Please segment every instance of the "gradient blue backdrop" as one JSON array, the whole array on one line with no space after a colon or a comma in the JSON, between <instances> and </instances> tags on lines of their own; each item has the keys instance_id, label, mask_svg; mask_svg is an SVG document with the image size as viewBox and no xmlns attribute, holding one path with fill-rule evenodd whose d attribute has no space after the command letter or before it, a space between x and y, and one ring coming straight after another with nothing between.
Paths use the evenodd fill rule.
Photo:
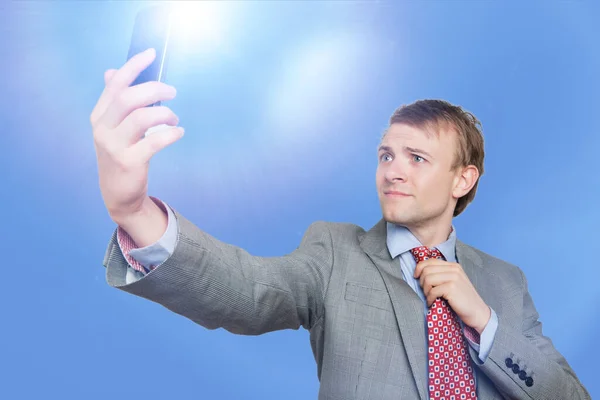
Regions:
<instances>
[{"instance_id":1,"label":"gradient blue backdrop","mask_svg":"<svg viewBox=\"0 0 600 400\"><path fill-rule=\"evenodd\" d=\"M167 104L178 114L187 133L182 140L156 155L151 164L149 193L163 199L208 233L257 255L280 256L295 249L309 223L318 220L352 222L368 229L382 217L375 189L376 145L395 107L422 98L444 98L473 112L482 120L486 142L486 167L475 202L455 221L460 239L524 269L545 330L593 396L600 395L597 336L600 328L598 278L599 175L598 170L600 88L599 7L591 1L531 2L507 5L489 1L374 2L225 2L218 33L209 44L182 46L172 57L167 81L178 88L178 97ZM121 66L127 53L134 15L147 2L22 2L0 4L1 178L0 358L0 399L315 399L319 388L307 331L282 331L255 337L236 336L223 330L209 331L157 305L107 286L102 259L115 225L108 217L100 195L89 115L103 88L103 71Z\"/></svg>"}]
</instances>

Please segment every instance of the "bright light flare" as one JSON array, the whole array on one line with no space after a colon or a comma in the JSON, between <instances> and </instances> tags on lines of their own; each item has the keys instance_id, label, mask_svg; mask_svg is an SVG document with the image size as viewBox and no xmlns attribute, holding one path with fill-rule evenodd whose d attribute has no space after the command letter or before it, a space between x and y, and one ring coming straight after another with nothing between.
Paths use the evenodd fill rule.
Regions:
<instances>
[{"instance_id":1,"label":"bright light flare","mask_svg":"<svg viewBox=\"0 0 600 400\"><path fill-rule=\"evenodd\" d=\"M328 37L324 34L313 38L291 52L285 58L279 74L275 78L269 88L266 118L272 126L278 140L296 140L300 143L308 143L310 132L317 134L319 127L329 124L336 114L341 112L352 103L359 94L364 83L364 78L360 75L366 70L368 59L365 44L360 39L349 36ZM280 134L287 131L288 136Z\"/></svg>"},{"instance_id":2,"label":"bright light flare","mask_svg":"<svg viewBox=\"0 0 600 400\"><path fill-rule=\"evenodd\" d=\"M196 2L176 1L169 4L173 4L171 34L176 41L179 48L185 52L197 52L200 50L209 50L222 45L225 28L224 13L226 5L222 2L210 2L206 1Z\"/></svg>"}]
</instances>

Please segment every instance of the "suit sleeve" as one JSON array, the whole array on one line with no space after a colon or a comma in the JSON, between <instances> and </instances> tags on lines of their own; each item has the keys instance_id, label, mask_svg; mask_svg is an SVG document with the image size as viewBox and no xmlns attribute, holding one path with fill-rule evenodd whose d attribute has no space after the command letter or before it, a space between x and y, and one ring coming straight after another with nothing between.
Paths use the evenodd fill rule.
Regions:
<instances>
[{"instance_id":1,"label":"suit sleeve","mask_svg":"<svg viewBox=\"0 0 600 400\"><path fill-rule=\"evenodd\" d=\"M309 226L299 245L293 252L281 257L265 257L253 256L243 249L223 242L201 230L172 208L177 224L177 240L172 254L160 265L138 280L128 283L126 277L129 266L118 244L115 230L106 250L103 264L107 269L106 281L111 286L158 303L208 329L223 328L235 334L255 335L282 329L297 329L301 326L309 330L323 314L323 302L333 263L333 248L331 234L325 222L315 222Z\"/></svg>"},{"instance_id":2,"label":"suit sleeve","mask_svg":"<svg viewBox=\"0 0 600 400\"><path fill-rule=\"evenodd\" d=\"M538 319L539 315L528 291L526 277L519 268L523 288L522 305L522 322L521 326L505 320L502 315L498 315L498 326L488 358L482 364L473 349L470 349L471 356L480 370L488 376L503 395L508 398L534 400L543 399L554 400L571 399L590 399L590 395L583 386L565 359L555 348L550 338L543 335L541 323Z\"/></svg>"}]
</instances>

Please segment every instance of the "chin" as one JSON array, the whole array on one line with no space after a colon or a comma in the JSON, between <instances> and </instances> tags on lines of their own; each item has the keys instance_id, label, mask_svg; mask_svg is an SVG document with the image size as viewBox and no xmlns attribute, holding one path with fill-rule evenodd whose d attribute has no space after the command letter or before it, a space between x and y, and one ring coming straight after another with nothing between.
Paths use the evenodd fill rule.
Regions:
<instances>
[{"instance_id":1,"label":"chin","mask_svg":"<svg viewBox=\"0 0 600 400\"><path fill-rule=\"evenodd\" d=\"M408 223L406 216L400 215L399 214L401 213L396 210L392 210L386 209L384 208L382 211L383 217L386 221L387 222L393 223L399 225L405 225L407 221Z\"/></svg>"}]
</instances>

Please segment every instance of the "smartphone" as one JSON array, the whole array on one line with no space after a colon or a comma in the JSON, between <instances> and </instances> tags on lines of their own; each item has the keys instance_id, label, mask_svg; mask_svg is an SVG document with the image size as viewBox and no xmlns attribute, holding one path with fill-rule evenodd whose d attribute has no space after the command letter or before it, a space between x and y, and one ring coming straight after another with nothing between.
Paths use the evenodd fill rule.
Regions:
<instances>
[{"instance_id":1,"label":"smartphone","mask_svg":"<svg viewBox=\"0 0 600 400\"><path fill-rule=\"evenodd\" d=\"M164 82L166 78L167 67L169 55L169 41L171 30L173 11L171 7L166 5L147 7L142 9L137 13L135 21L129 49L127 59L150 48L154 48L156 52L156 59L143 71L139 75L130 86L136 85L150 81L157 81ZM158 106L162 104L160 101L148 106Z\"/></svg>"}]
</instances>

